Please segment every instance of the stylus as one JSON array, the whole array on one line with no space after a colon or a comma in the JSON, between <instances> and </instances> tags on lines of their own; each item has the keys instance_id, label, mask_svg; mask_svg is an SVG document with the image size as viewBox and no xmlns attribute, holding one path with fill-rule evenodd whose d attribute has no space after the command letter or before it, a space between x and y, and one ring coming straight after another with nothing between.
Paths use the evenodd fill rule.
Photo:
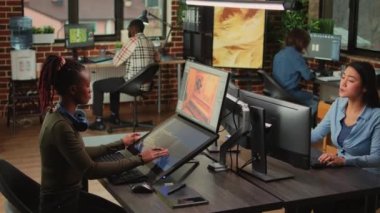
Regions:
<instances>
[{"instance_id":1,"label":"stylus","mask_svg":"<svg viewBox=\"0 0 380 213\"><path fill-rule=\"evenodd\" d=\"M185 187L187 185L184 183L180 183L175 185L174 184L173 188L170 189L167 194L169 195Z\"/></svg>"}]
</instances>

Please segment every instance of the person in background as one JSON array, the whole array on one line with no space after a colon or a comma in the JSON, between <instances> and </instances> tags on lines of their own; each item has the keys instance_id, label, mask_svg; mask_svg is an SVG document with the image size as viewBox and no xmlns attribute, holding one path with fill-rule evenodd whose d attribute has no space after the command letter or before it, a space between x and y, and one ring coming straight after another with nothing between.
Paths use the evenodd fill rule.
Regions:
<instances>
[{"instance_id":1,"label":"person in background","mask_svg":"<svg viewBox=\"0 0 380 213\"><path fill-rule=\"evenodd\" d=\"M140 139L140 135L135 133L126 136L119 140L109 144L91 147L86 147L79 132L87 130L88 125L85 116L81 111L77 110L78 105L87 103L91 97L90 82L90 72L82 65L76 61L52 55L47 58L42 67L39 83L39 95L41 111L46 113L39 136L40 143L41 165L40 213L62 212L125 212L122 208L99 197L96 205L89 200L96 195L91 195L81 190L83 178L94 179L102 178L125 171L151 161L162 156L168 155L168 150L160 148L148 150L135 156L117 161L103 162L95 162L93 159L106 154L113 153L118 150L131 146ZM53 107L53 100L55 90L59 97L59 104ZM107 209L101 209L106 206Z\"/></svg>"},{"instance_id":2,"label":"person in background","mask_svg":"<svg viewBox=\"0 0 380 213\"><path fill-rule=\"evenodd\" d=\"M323 153L319 158L320 162L332 167L349 166L353 166L362 168L376 174L380 174L380 111L379 98L377 90L375 70L372 65L366 62L351 62L347 67L342 75L339 90L339 97L334 101L326 115L323 119L311 133L311 142L314 143L319 141L329 133L331 133L331 140L337 149L337 154ZM364 200L360 199L354 199L348 202L344 201L331 204L317 212L359 212L360 208L364 206Z\"/></svg>"},{"instance_id":3,"label":"person in background","mask_svg":"<svg viewBox=\"0 0 380 213\"><path fill-rule=\"evenodd\" d=\"M314 74L309 68L304 58L303 57L303 53L307 48L310 42L310 36L308 32L301 29L295 28L289 32L285 40L286 47L281 50L274 56L273 65L273 76L276 81L291 95L300 103L306 106L310 106L312 111L312 115L316 114L318 102L318 98L311 93L312 92L305 91L300 88L299 84L302 79L307 80L311 80L315 78Z\"/></svg>"},{"instance_id":4,"label":"person in background","mask_svg":"<svg viewBox=\"0 0 380 213\"><path fill-rule=\"evenodd\" d=\"M156 54L153 44L143 33L144 29L144 25L142 21L137 19L131 21L128 27L128 31L129 41L123 45L119 52L113 57L113 65L118 66L125 64L126 73L125 73L124 77L110 78L93 82L93 103L92 105L93 113L96 117L94 122L88 127L92 130L105 130L106 127L103 120L103 103L104 93L110 93L110 105L111 115L109 119L110 122L116 125L120 123L119 114L119 110L120 94L119 90L122 85L137 73L149 64L155 62Z\"/></svg>"}]
</instances>

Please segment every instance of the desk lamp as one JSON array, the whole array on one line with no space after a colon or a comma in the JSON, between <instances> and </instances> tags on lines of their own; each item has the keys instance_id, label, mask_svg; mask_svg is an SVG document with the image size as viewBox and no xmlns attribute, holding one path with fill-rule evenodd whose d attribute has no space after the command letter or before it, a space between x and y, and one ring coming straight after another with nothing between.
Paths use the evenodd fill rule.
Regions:
<instances>
[{"instance_id":1,"label":"desk lamp","mask_svg":"<svg viewBox=\"0 0 380 213\"><path fill-rule=\"evenodd\" d=\"M148 15L151 16L159 21L164 24L164 25L169 27L169 32L165 37L165 41L161 48L162 54L166 54L166 48L168 41L168 39L172 30L172 25L160 18L146 10L144 10L141 15L137 18L144 22L144 24L148 24L149 22Z\"/></svg>"}]
</instances>

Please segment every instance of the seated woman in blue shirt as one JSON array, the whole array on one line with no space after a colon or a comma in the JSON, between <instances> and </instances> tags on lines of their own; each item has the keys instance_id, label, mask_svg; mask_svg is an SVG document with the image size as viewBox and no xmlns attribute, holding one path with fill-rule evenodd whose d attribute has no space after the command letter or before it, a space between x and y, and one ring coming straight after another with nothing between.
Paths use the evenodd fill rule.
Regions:
<instances>
[{"instance_id":1,"label":"seated woman in blue shirt","mask_svg":"<svg viewBox=\"0 0 380 213\"><path fill-rule=\"evenodd\" d=\"M331 106L328 112L324 118L312 132L311 137L311 142L316 142L320 140L329 133L331 133L331 139L333 144L337 147L338 151L337 155L325 153L319 157L319 161L330 166L354 166L363 168L377 174L380 174L380 117L379 98L377 90L375 70L372 65L366 62L352 62L347 67L342 75L339 90L339 96Z\"/></svg>"},{"instance_id":2,"label":"seated woman in blue shirt","mask_svg":"<svg viewBox=\"0 0 380 213\"><path fill-rule=\"evenodd\" d=\"M310 42L310 36L308 32L304 30L296 28L289 32L285 40L286 47L281 50L274 56L273 67L273 76L276 81L291 95L302 104L306 106L311 106L313 116L317 110L318 98L316 97L310 92L305 91L300 88L299 84L302 79L307 80L311 80L315 77L313 73L309 68L305 60L302 55L308 46Z\"/></svg>"}]
</instances>

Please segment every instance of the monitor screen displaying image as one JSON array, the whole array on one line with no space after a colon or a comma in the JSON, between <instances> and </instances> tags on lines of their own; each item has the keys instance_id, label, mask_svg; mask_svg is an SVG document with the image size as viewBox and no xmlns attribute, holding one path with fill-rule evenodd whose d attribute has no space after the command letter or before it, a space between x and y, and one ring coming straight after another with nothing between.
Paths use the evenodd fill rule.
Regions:
<instances>
[{"instance_id":1,"label":"monitor screen displaying image","mask_svg":"<svg viewBox=\"0 0 380 213\"><path fill-rule=\"evenodd\" d=\"M66 48L79 48L90 47L94 46L94 29L93 25L89 24L68 24L64 26L65 32L65 44Z\"/></svg>"},{"instance_id":2,"label":"monitor screen displaying image","mask_svg":"<svg viewBox=\"0 0 380 213\"><path fill-rule=\"evenodd\" d=\"M225 71L219 70L212 67L192 62L187 62L185 67L181 90L179 96L176 112L181 115L216 133L219 126L219 118L221 111L228 84L229 73Z\"/></svg>"},{"instance_id":3,"label":"monitor screen displaying image","mask_svg":"<svg viewBox=\"0 0 380 213\"><path fill-rule=\"evenodd\" d=\"M340 56L341 36L339 35L324 34L318 33L310 33L310 39L311 37L310 43L304 56L308 58L312 58L317 59L331 61L339 61Z\"/></svg>"}]
</instances>

